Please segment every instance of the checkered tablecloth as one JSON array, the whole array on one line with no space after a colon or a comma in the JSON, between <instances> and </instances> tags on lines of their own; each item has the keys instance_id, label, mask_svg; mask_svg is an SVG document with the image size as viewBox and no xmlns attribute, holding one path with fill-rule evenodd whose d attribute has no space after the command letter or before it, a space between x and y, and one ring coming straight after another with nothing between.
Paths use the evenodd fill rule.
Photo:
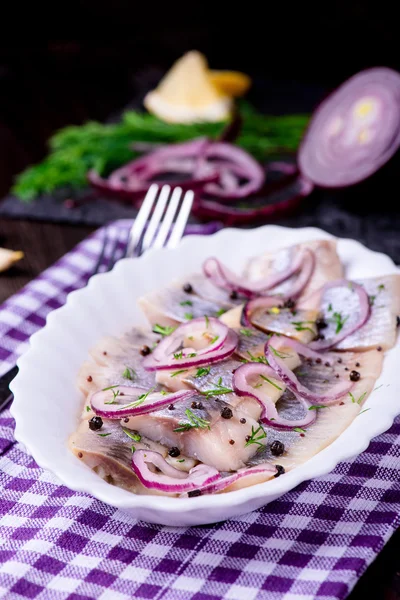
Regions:
<instances>
[{"instance_id":1,"label":"checkered tablecloth","mask_svg":"<svg viewBox=\"0 0 400 600\"><path fill-rule=\"evenodd\" d=\"M263 509L233 520L208 526L181 528L159 526L137 521L89 496L69 491L50 473L42 470L13 438L14 423L9 410L0 413L0 598L11 600L30 598L40 600L129 600L214 600L218 599L241 600L328 600L345 598L400 523L400 420L386 433L372 441L367 451L354 460L340 464L331 474L304 484ZM65 302L68 292L85 284L101 247L102 232L98 231L0 308L0 349L1 369L4 373L28 346L29 336L44 325L47 314ZM127 222L118 222L112 227L113 235L120 235L127 226Z\"/></svg>"}]
</instances>

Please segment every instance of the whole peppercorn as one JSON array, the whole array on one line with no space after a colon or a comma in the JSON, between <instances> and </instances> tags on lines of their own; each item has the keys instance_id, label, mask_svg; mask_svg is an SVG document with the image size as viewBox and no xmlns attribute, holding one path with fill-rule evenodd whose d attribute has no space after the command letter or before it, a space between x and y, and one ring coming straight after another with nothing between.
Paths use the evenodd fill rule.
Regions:
<instances>
[{"instance_id":1,"label":"whole peppercorn","mask_svg":"<svg viewBox=\"0 0 400 600\"><path fill-rule=\"evenodd\" d=\"M235 300L239 297L238 296L237 291L233 290L232 290L230 294L230 299Z\"/></svg>"},{"instance_id":2,"label":"whole peppercorn","mask_svg":"<svg viewBox=\"0 0 400 600\"><path fill-rule=\"evenodd\" d=\"M225 406L221 411L221 417L225 419L230 419L233 417L233 413L231 409L229 407Z\"/></svg>"},{"instance_id":3,"label":"whole peppercorn","mask_svg":"<svg viewBox=\"0 0 400 600\"><path fill-rule=\"evenodd\" d=\"M180 454L180 452L179 448L175 447L171 447L173 448L170 448L169 453L168 451L169 456L174 458L179 456Z\"/></svg>"},{"instance_id":4,"label":"whole peppercorn","mask_svg":"<svg viewBox=\"0 0 400 600\"><path fill-rule=\"evenodd\" d=\"M271 443L270 449L273 456L281 456L284 452L285 448L284 444L280 441L276 440Z\"/></svg>"},{"instance_id":5,"label":"whole peppercorn","mask_svg":"<svg viewBox=\"0 0 400 600\"><path fill-rule=\"evenodd\" d=\"M145 345L141 348L140 353L142 356L146 356L151 353L151 349L146 345Z\"/></svg>"},{"instance_id":6,"label":"whole peppercorn","mask_svg":"<svg viewBox=\"0 0 400 600\"><path fill-rule=\"evenodd\" d=\"M193 288L191 284L190 283L186 283L183 287L183 291L187 293L191 293L193 292Z\"/></svg>"},{"instance_id":7,"label":"whole peppercorn","mask_svg":"<svg viewBox=\"0 0 400 600\"><path fill-rule=\"evenodd\" d=\"M350 372L350 376L349 376L351 381L356 382L360 380L360 373L357 371L353 370Z\"/></svg>"},{"instance_id":8,"label":"whole peppercorn","mask_svg":"<svg viewBox=\"0 0 400 600\"><path fill-rule=\"evenodd\" d=\"M285 473L285 470L283 466L279 465L275 465L277 471L275 475L273 476L276 478Z\"/></svg>"},{"instance_id":9,"label":"whole peppercorn","mask_svg":"<svg viewBox=\"0 0 400 600\"><path fill-rule=\"evenodd\" d=\"M100 429L103 425L103 421L101 417L97 416L93 416L89 421L89 427L92 431L96 431Z\"/></svg>"}]
</instances>

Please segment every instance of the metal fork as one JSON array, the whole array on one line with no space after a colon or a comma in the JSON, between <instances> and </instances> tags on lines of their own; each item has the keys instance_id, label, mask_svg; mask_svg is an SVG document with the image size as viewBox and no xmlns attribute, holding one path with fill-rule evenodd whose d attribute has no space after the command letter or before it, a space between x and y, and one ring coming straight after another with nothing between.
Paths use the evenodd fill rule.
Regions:
<instances>
[{"instance_id":1,"label":"metal fork","mask_svg":"<svg viewBox=\"0 0 400 600\"><path fill-rule=\"evenodd\" d=\"M185 193L182 200L182 189L178 186L171 192L170 185L164 185L160 190L158 185L152 184L148 191L132 227L125 242L123 251L118 256L119 244L119 238L114 239L104 270L108 271L112 269L116 262L122 258L139 256L151 247L158 248L165 246L169 248L176 247L183 235L186 224L189 217L194 197L194 193L190 190ZM92 275L97 274L102 268L110 238L106 228L101 253L100 254Z\"/></svg>"},{"instance_id":2,"label":"metal fork","mask_svg":"<svg viewBox=\"0 0 400 600\"><path fill-rule=\"evenodd\" d=\"M194 197L193 191L187 191L182 198L182 189L178 187L173 190L172 195L170 186L165 185L159 190L159 185L153 184L148 191L132 227L129 231L122 253L118 256L119 242L118 235L112 242L112 247L105 265L105 271L110 271L117 261L125 257L139 256L151 247L160 248L166 245L169 248L176 247L183 235L186 224L189 217ZM0 412L14 398L8 386L18 373L18 367L16 366L0 377ZM102 247L92 275L99 273L102 267L108 246L111 238L106 228Z\"/></svg>"}]
</instances>

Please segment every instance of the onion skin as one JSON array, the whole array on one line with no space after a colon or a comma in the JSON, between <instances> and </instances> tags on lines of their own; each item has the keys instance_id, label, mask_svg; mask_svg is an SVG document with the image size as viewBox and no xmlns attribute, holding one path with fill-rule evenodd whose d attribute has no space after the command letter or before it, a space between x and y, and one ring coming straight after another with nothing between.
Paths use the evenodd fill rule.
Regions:
<instances>
[{"instance_id":1,"label":"onion skin","mask_svg":"<svg viewBox=\"0 0 400 600\"><path fill-rule=\"evenodd\" d=\"M145 398L143 404L138 400L139 396L146 394L148 390L141 388L120 385L112 388L119 392L117 397L121 398L121 394L131 400L125 404L107 404L106 401L112 401L112 389L101 390L93 394L90 402L92 410L97 415L109 419L117 419L149 413L161 409L163 406L183 400L185 400L197 394L195 391L187 390L182 390L164 395L159 392L155 392L150 394ZM129 406L136 402L139 402L138 406ZM131 397L136 395L136 400Z\"/></svg>"},{"instance_id":2,"label":"onion skin","mask_svg":"<svg viewBox=\"0 0 400 600\"><path fill-rule=\"evenodd\" d=\"M140 482L147 488L169 493L183 494L199 488L199 487L213 483L221 477L220 473L214 468L204 464L200 464L190 470L188 474L175 468L168 464L161 454L157 452L149 450L137 450L133 453L132 460L132 467ZM162 473L154 473L147 467L147 463L151 463L159 469Z\"/></svg>"}]
</instances>

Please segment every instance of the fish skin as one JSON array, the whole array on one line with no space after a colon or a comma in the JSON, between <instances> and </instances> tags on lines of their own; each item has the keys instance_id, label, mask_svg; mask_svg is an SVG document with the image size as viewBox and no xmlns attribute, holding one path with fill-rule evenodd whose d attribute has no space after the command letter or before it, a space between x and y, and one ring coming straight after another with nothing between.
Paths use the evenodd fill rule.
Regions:
<instances>
[{"instance_id":1,"label":"fish skin","mask_svg":"<svg viewBox=\"0 0 400 600\"><path fill-rule=\"evenodd\" d=\"M382 353L372 350L362 354L350 352L333 353L325 353L326 358L335 366L326 367L323 363L318 365L314 362L311 366L305 360L298 370L305 374L297 376L300 381L314 391L321 393L339 381L334 374L339 373L341 377L346 376L354 369L361 373L361 379L355 383L351 392L357 401L363 394L367 392L361 404L352 401L351 395L347 394L334 405L323 409L318 409L317 420L310 426L305 429L304 437L292 430L281 430L271 427L266 427L268 443L264 451L254 457L250 461L250 465L265 462L282 465L286 470L290 470L302 464L329 445L347 428L360 412L368 396L373 389L376 381L380 374L383 361ZM298 418L302 416L302 409L290 392L286 392L277 406L287 418ZM277 439L285 444L285 453L277 458L270 453L270 444ZM354 366L360 361L361 367ZM343 361L338 364L338 359Z\"/></svg>"},{"instance_id":2,"label":"fish skin","mask_svg":"<svg viewBox=\"0 0 400 600\"><path fill-rule=\"evenodd\" d=\"M336 348L342 350L364 351L379 346L386 350L394 346L397 336L397 317L400 313L400 275L391 275L372 278L356 279L355 283L362 285L370 297L374 297L370 317L363 327L347 337L338 344ZM351 289L351 281L348 287L331 288L325 291L320 289L307 299L303 300L303 305L307 304L314 307L319 306L323 317L329 326L323 332L325 339L329 339L335 335L336 325L333 315L334 311L342 314L342 319L347 318L346 327L357 320L358 297ZM333 310L328 310L330 303Z\"/></svg>"},{"instance_id":3,"label":"fish skin","mask_svg":"<svg viewBox=\"0 0 400 600\"><path fill-rule=\"evenodd\" d=\"M140 353L140 349L145 345L152 344L160 338L151 332L145 332L140 328L134 328L128 332L121 338L106 337L99 341L90 352L92 359L84 362L79 371L77 381L78 386L85 397L85 402L82 414L83 419L91 418L92 412L86 410L86 406L90 404L90 396L96 392L112 385L139 386L147 390L155 385L155 374L144 369L142 362L143 357ZM135 373L132 380L122 377L126 367L133 369Z\"/></svg>"},{"instance_id":4,"label":"fish skin","mask_svg":"<svg viewBox=\"0 0 400 600\"><path fill-rule=\"evenodd\" d=\"M244 276L254 281L285 269L289 266L298 252L303 249L308 248L313 251L316 261L314 272L309 282L304 289L300 298L305 298L323 286L325 282L336 280L343 277L343 268L336 250L337 245L336 240L315 240L294 245L261 255L250 259L245 267ZM295 276L270 291L272 294L283 293L287 292L292 286L297 276Z\"/></svg>"},{"instance_id":5,"label":"fish skin","mask_svg":"<svg viewBox=\"0 0 400 600\"><path fill-rule=\"evenodd\" d=\"M138 303L147 318L152 325L156 323L165 326L169 326L187 322L186 313L192 314L193 318L197 318L206 316L217 316L221 309L227 310L231 308L240 301L236 301L230 300L227 292L220 290L204 277L197 275L193 275L188 277L186 281L176 281L158 291L149 293L139 298ZM193 292L188 293L183 290L183 286L188 282L193 283ZM192 303L190 305L186 304L188 302Z\"/></svg>"},{"instance_id":6,"label":"fish skin","mask_svg":"<svg viewBox=\"0 0 400 600\"><path fill-rule=\"evenodd\" d=\"M297 340L306 344L315 338L318 332L316 325L316 321L319 316L319 311L300 309L296 309L294 315L292 310L282 308L278 314L271 313L271 310L262 309L258 309L251 315L250 319L253 326L265 332L277 333Z\"/></svg>"},{"instance_id":7,"label":"fish skin","mask_svg":"<svg viewBox=\"0 0 400 600\"><path fill-rule=\"evenodd\" d=\"M234 471L244 467L257 450L257 446L253 444L246 447L246 436L251 435L252 426L257 429L259 425L257 421L251 418L249 414L233 407L233 417L229 419L221 418L221 409L229 404L215 398L206 399L200 395L187 400L183 400L177 403L174 410L165 409L145 415L130 417L126 427L136 429L151 439L168 447L177 446L184 454L208 465L213 466L220 471ZM195 415L209 422L209 428L195 428L182 432L172 431L182 424L190 422L185 413L187 409L191 410ZM195 409L191 408L193 400L202 403L204 409ZM240 423L240 418L246 418L246 423ZM233 446L228 442L232 439L236 442Z\"/></svg>"}]
</instances>

